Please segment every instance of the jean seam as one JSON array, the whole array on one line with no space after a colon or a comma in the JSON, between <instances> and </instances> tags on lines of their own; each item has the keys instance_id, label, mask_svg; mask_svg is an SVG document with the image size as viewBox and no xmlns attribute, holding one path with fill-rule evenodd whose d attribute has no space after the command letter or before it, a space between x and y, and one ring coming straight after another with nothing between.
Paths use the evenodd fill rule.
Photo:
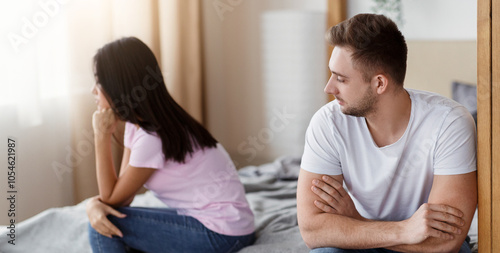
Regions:
<instances>
[{"instance_id":1,"label":"jean seam","mask_svg":"<svg viewBox=\"0 0 500 253\"><path fill-rule=\"evenodd\" d=\"M151 222L164 224L168 226L181 227L179 228L189 229L192 231L200 233L204 233L206 228L202 223L203 228L194 227L192 226L188 226L181 224L177 223L173 223L168 221L158 219L150 218L142 216L136 216L137 219L147 221L151 221ZM201 222L195 219L194 217L186 216L187 217L194 219L199 222L201 223Z\"/></svg>"},{"instance_id":2,"label":"jean seam","mask_svg":"<svg viewBox=\"0 0 500 253\"><path fill-rule=\"evenodd\" d=\"M152 218L148 216L144 216L140 213L135 215L136 218L145 221L150 221L156 223L160 223L164 224L168 226L174 226L179 228L188 229L195 232L200 233L204 233L208 230L209 230L206 226L197 219L193 217L188 215L184 215L176 214L178 217L182 217L185 219L191 219L199 223L197 227L193 227L193 221L189 220L185 222L182 224L162 219ZM188 224L185 223L190 223Z\"/></svg>"},{"instance_id":3,"label":"jean seam","mask_svg":"<svg viewBox=\"0 0 500 253\"><path fill-rule=\"evenodd\" d=\"M99 253L103 252L101 246L100 236L99 236L97 231L95 229L93 233L95 238L95 239L97 243L98 251Z\"/></svg>"},{"instance_id":4,"label":"jean seam","mask_svg":"<svg viewBox=\"0 0 500 253\"><path fill-rule=\"evenodd\" d=\"M194 237L210 234L218 235L223 237L226 245L220 245L216 247L219 251L213 247L214 252L234 252L244 247L245 239L232 237L232 241L227 237L208 228L199 220L189 215L179 215L169 214L164 216L160 215L150 215L137 212L138 213L130 213L130 223L126 222L124 224L131 224L132 227L135 222L146 224L154 224L167 229L159 229L158 232L163 231L167 232L171 229L176 230L183 230L189 233ZM96 240L96 249L103 253L104 248L101 247L107 245L104 241ZM113 224L116 217L111 217ZM124 222L128 218L124 218ZM126 211L124 213L128 214Z\"/></svg>"},{"instance_id":5,"label":"jean seam","mask_svg":"<svg viewBox=\"0 0 500 253\"><path fill-rule=\"evenodd\" d=\"M231 253L232 252L239 247L240 249L242 245L240 241L241 240L237 240L227 252L227 253Z\"/></svg>"}]
</instances>

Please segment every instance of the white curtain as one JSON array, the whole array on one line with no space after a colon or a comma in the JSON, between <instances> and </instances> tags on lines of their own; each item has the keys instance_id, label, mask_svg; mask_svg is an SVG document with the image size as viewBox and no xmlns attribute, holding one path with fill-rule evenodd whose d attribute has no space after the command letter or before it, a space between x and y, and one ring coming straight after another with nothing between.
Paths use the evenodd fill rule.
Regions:
<instances>
[{"instance_id":1,"label":"white curtain","mask_svg":"<svg viewBox=\"0 0 500 253\"><path fill-rule=\"evenodd\" d=\"M162 62L162 69L171 89L177 90L174 97L197 118L201 120L201 81L196 85L187 86L195 95L179 91L185 82L180 74L170 75L165 72L192 74L202 70L178 71L191 64L172 64L169 57L160 53L176 51L170 47L185 44L174 40L178 37L160 22L165 22L174 27L181 26L177 16L174 21L167 14L177 7L190 10L189 18L199 19L199 0L32 0L27 1L8 1L0 4L0 84L2 89L0 96L0 164L7 164L7 138L16 138L16 178L17 202L16 219L20 221L48 208L73 204L97 192L91 118L95 105L90 89L93 84L92 59L98 48L111 41L124 36L136 36L147 44ZM6 193L7 171L5 165L0 172L1 189ZM0 200L0 210L8 210L9 202ZM0 215L0 224L7 224L8 215ZM201 34L199 30L186 28L189 33ZM190 58L200 63L200 55ZM164 66L176 66L167 72ZM185 48L188 53L199 49ZM116 148L118 160L120 150ZM193 100L198 103L191 106Z\"/></svg>"},{"instance_id":2,"label":"white curtain","mask_svg":"<svg viewBox=\"0 0 500 253\"><path fill-rule=\"evenodd\" d=\"M69 60L70 47L68 43L68 23L61 21L67 18L69 4L65 6L55 1L50 5L35 1L10 1L2 4L0 18L2 39L0 46L1 53L0 74L1 85L3 92L0 92L0 129L1 157L1 164L7 164L7 138L14 138L16 142L16 174L14 186L17 191L16 202L16 218L20 219L51 206L58 206L73 202L72 175L57 175L51 167L55 161L67 166L67 160L71 164L70 103L70 83L75 81ZM2 186L7 184L6 170L2 170L1 176ZM0 207L7 211L10 203L1 200ZM0 216L0 224L7 224L8 216ZM83 70L86 75L92 72Z\"/></svg>"}]
</instances>

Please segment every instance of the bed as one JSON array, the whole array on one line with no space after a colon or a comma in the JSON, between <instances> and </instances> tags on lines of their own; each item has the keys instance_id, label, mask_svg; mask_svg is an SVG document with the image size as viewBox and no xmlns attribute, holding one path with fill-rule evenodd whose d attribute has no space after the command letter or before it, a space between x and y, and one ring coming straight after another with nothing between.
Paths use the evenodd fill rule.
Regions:
<instances>
[{"instance_id":1,"label":"bed","mask_svg":"<svg viewBox=\"0 0 500 253\"><path fill-rule=\"evenodd\" d=\"M297 223L296 195L297 179L301 159L297 157L281 157L273 162L259 166L247 166L238 171L247 193L247 198L255 215L256 221L256 232L257 238L255 244L241 250L240 253L279 253L310 252L301 238ZM49 209L19 224L16 229L16 245L8 244L7 231L4 225L0 230L0 252L11 253L23 252L80 253L91 252L87 237L87 218L85 210L86 200L76 205ZM136 196L131 206L137 206L160 207L165 206L149 192ZM473 243L477 242L477 216L469 233Z\"/></svg>"},{"instance_id":2,"label":"bed","mask_svg":"<svg viewBox=\"0 0 500 253\"><path fill-rule=\"evenodd\" d=\"M262 252L309 252L301 238L296 219L296 202L295 197L300 158L282 157L273 162L259 166L249 166L239 170L241 180L244 184L248 200L255 215L257 240L255 244L239 251L243 253ZM0 228L0 252L11 253L23 252L80 253L91 252L87 236L87 218L85 210L86 200L76 205L59 208L52 208L18 224L16 228L16 245L8 244L6 225ZM164 207L163 203L156 199L150 191L136 196L131 206Z\"/></svg>"}]
</instances>

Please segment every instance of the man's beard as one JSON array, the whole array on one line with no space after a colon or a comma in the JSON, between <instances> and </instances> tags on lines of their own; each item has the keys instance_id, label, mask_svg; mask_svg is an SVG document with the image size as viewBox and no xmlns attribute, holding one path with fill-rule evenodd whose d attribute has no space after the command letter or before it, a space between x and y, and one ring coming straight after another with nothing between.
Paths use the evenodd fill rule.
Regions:
<instances>
[{"instance_id":1,"label":"man's beard","mask_svg":"<svg viewBox=\"0 0 500 253\"><path fill-rule=\"evenodd\" d=\"M345 107L341 110L344 114L353 116L358 117L364 117L375 110L374 105L376 103L377 99L374 93L369 86L368 88L365 93L365 94L358 104L351 107Z\"/></svg>"}]
</instances>

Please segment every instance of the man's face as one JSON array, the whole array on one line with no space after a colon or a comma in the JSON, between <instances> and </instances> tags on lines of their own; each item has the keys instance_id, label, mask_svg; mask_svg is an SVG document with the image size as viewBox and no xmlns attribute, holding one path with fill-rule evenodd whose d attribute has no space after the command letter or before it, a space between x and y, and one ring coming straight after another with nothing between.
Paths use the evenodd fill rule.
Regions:
<instances>
[{"instance_id":1,"label":"man's face","mask_svg":"<svg viewBox=\"0 0 500 253\"><path fill-rule=\"evenodd\" d=\"M374 105L376 103L377 99L376 95L371 86L370 83L365 81L361 72L355 69L352 63L351 56L351 52L348 48L336 46L333 51L329 63L329 68L332 74L324 90L328 94L334 95L341 107L341 110L344 114L359 117L364 117L375 110Z\"/></svg>"}]
</instances>

